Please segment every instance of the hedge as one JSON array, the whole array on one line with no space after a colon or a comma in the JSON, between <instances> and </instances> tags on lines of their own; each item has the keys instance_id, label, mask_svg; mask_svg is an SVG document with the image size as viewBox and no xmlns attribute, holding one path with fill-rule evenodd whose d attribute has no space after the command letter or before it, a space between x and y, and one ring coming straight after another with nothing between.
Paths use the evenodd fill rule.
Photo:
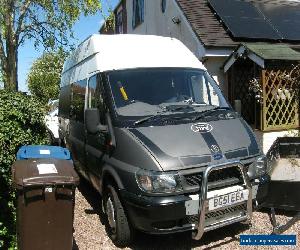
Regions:
<instances>
[{"instance_id":1,"label":"hedge","mask_svg":"<svg viewBox=\"0 0 300 250\"><path fill-rule=\"evenodd\" d=\"M19 92L12 92L4 90L0 90L0 249L16 249L15 202L15 195L12 187L11 172L10 168L15 159L16 152L20 146L30 144L43 144L48 143L46 128L44 122L44 118L46 109L40 104L38 100Z\"/></svg>"}]
</instances>

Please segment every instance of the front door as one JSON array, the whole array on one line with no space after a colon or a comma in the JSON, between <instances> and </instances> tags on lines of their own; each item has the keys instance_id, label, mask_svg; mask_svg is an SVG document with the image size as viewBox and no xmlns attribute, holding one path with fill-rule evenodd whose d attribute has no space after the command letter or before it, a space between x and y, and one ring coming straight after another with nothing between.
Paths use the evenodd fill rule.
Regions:
<instances>
[{"instance_id":1,"label":"front door","mask_svg":"<svg viewBox=\"0 0 300 250\"><path fill-rule=\"evenodd\" d=\"M230 95L230 103L234 106L235 99L241 101L241 110L242 116L249 124L254 125L259 122L256 120L259 116L256 111L256 102L254 93L249 90L250 85L250 81L256 77L258 73L255 65L252 61L248 60L243 60L241 59L236 61L236 62L231 68L229 73Z\"/></svg>"},{"instance_id":2,"label":"front door","mask_svg":"<svg viewBox=\"0 0 300 250\"><path fill-rule=\"evenodd\" d=\"M86 165L88 169L90 179L94 187L99 190L100 186L100 178L102 171L102 166L104 163L103 158L105 154L106 148L106 142L107 134L100 132L96 134L91 134L86 131L86 143L85 147L86 153ZM100 115L100 120L103 126L106 124L105 117L105 108L103 96L103 90L101 82L101 78L100 73L89 78L88 83L87 108L98 108Z\"/></svg>"}]
</instances>

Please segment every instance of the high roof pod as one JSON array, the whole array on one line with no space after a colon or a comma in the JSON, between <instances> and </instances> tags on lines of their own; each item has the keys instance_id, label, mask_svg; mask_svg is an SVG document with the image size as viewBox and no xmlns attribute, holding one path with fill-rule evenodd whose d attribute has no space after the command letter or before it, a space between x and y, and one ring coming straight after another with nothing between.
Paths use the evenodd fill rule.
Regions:
<instances>
[{"instance_id":1,"label":"high roof pod","mask_svg":"<svg viewBox=\"0 0 300 250\"><path fill-rule=\"evenodd\" d=\"M94 34L83 42L79 46L68 58L64 66L63 75L71 77L76 75L76 79L84 79L86 75L92 72L99 71L101 72L114 70L138 68L195 68L206 69L203 65L183 43L176 39L172 38L149 35L104 35ZM81 72L76 71L75 66L83 62L88 62L87 67L81 68ZM62 86L66 85L63 80L62 82Z\"/></svg>"}]
</instances>

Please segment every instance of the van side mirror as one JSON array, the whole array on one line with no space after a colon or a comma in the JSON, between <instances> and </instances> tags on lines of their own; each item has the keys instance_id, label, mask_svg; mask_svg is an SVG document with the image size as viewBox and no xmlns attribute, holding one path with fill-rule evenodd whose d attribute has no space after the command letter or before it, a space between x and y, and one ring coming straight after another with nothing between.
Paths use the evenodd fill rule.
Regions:
<instances>
[{"instance_id":1,"label":"van side mirror","mask_svg":"<svg viewBox=\"0 0 300 250\"><path fill-rule=\"evenodd\" d=\"M85 112L85 125L88 132L92 134L96 134L98 132L108 132L108 128L106 125L102 125L100 122L99 110L95 108L90 108L92 109L86 109Z\"/></svg>"}]
</instances>

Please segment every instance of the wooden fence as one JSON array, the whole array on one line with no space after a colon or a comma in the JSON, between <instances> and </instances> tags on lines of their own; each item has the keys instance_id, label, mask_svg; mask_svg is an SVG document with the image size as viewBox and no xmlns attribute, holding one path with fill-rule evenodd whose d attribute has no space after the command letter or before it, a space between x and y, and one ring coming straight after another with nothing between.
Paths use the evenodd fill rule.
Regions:
<instances>
[{"instance_id":1,"label":"wooden fence","mask_svg":"<svg viewBox=\"0 0 300 250\"><path fill-rule=\"evenodd\" d=\"M291 70L273 69L262 70L262 79L263 95L261 127L262 131L266 131L299 128L299 88L300 72L299 67L295 67Z\"/></svg>"}]
</instances>

